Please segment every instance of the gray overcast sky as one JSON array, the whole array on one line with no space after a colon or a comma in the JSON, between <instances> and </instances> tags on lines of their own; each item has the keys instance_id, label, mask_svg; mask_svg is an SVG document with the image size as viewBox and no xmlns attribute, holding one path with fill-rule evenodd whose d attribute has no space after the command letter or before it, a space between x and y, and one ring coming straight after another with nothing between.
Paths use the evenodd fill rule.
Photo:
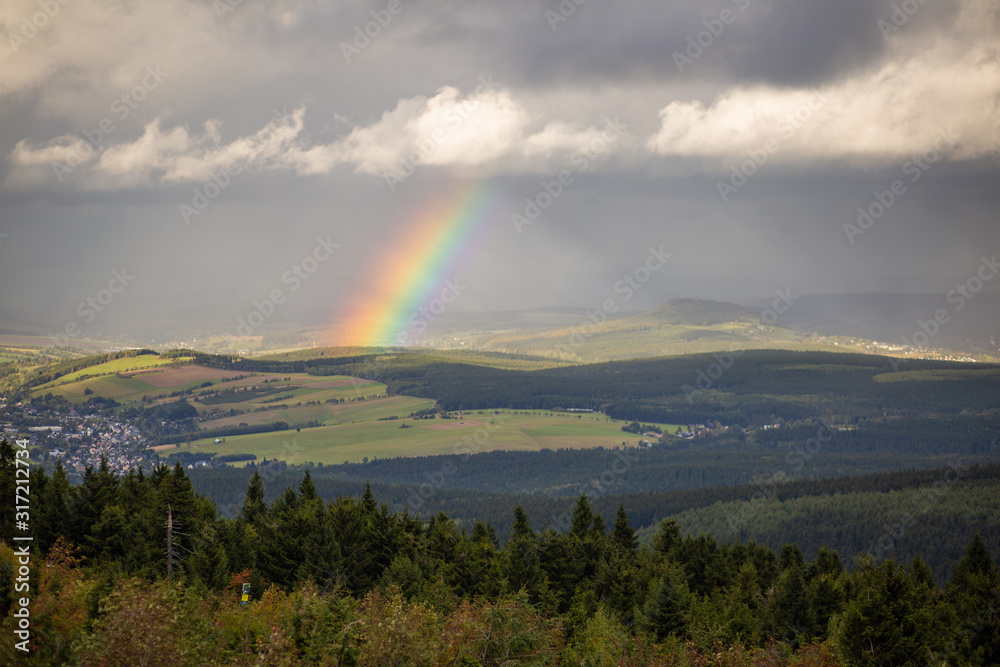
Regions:
<instances>
[{"instance_id":1,"label":"gray overcast sky","mask_svg":"<svg viewBox=\"0 0 1000 667\"><path fill-rule=\"evenodd\" d=\"M1000 5L989 0L710 0L706 2L522 2L219 0L6 0L0 11L0 318L57 328L79 317L77 305L109 285L116 269L134 277L91 325L105 328L172 318L231 326L276 287L284 290L283 317L310 311L345 317L367 300L376 307L407 248L421 215L465 191L487 192L492 204L476 223L479 242L455 246L463 291L455 310L598 305L660 245L673 255L626 307L641 309L680 295L747 302L789 286L796 294L854 291L947 292L1000 249ZM340 244L294 292L283 273L316 250L318 236ZM563 170L572 180L530 225L527 198L547 204L542 183L556 181ZM874 214L858 228L859 206Z\"/></svg>"}]
</instances>

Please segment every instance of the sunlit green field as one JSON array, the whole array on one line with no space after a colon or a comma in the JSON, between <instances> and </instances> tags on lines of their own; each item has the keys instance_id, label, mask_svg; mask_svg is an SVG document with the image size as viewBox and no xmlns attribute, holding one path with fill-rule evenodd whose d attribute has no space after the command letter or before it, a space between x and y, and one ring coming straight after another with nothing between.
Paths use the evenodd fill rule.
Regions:
<instances>
[{"instance_id":1,"label":"sunlit green field","mask_svg":"<svg viewBox=\"0 0 1000 667\"><path fill-rule=\"evenodd\" d=\"M654 322L644 322L629 318L607 322L598 327L591 327L586 323L571 328L540 331L522 331L475 333L462 336L472 349L546 356L588 362L641 357L702 353L726 350L766 348L811 351L864 352L861 346L838 346L829 341L814 340L791 330L778 327L752 327L740 322L720 323L702 326L692 325L671 325Z\"/></svg>"},{"instance_id":2,"label":"sunlit green field","mask_svg":"<svg viewBox=\"0 0 1000 667\"><path fill-rule=\"evenodd\" d=\"M908 371L902 370L897 372L874 375L874 381L882 383L889 382L936 381L955 381L976 378L1000 380L1000 370L994 369L963 369L959 370L926 370Z\"/></svg>"},{"instance_id":3,"label":"sunlit green field","mask_svg":"<svg viewBox=\"0 0 1000 667\"><path fill-rule=\"evenodd\" d=\"M250 412L206 421L201 424L202 428L208 429L232 426L244 423L251 425L267 424L277 421L284 421L293 426L302 425L312 422L319 422L325 425L332 425L355 422L373 421L392 416L404 417L414 412L433 407L434 400L401 396L393 396L359 401L352 401L344 403L301 406ZM383 392L385 385L380 385Z\"/></svg>"},{"instance_id":4,"label":"sunlit green field","mask_svg":"<svg viewBox=\"0 0 1000 667\"><path fill-rule=\"evenodd\" d=\"M190 363L191 358L164 358L157 355L144 355L113 360L68 374L32 390L33 395L51 394L64 397L71 402L82 402L92 395L112 398L122 404L139 403L145 398L151 402L179 400L178 392L192 390L184 397L200 411L250 411L273 404L277 407L287 406L286 410L295 411L308 402L325 404L326 410L305 405L302 417L292 414L284 415L297 423L305 423L312 420L325 421L342 411L342 402L355 401L385 394L386 386L380 383L343 376L316 376L303 373L242 373L205 367ZM250 392L207 403L201 402L199 398L215 392L256 386L276 390L260 397ZM251 417L239 420L249 423L265 423ZM283 417L273 417L263 421L273 421ZM327 404L332 398L339 402Z\"/></svg>"},{"instance_id":5,"label":"sunlit green field","mask_svg":"<svg viewBox=\"0 0 1000 667\"><path fill-rule=\"evenodd\" d=\"M186 358L164 358L157 355L143 355L135 357L126 357L110 361L65 375L49 383L38 387L33 390L34 394L51 392L57 394L56 388L76 382L87 376L104 376L174 365L188 361Z\"/></svg>"},{"instance_id":6,"label":"sunlit green field","mask_svg":"<svg viewBox=\"0 0 1000 667\"><path fill-rule=\"evenodd\" d=\"M192 441L190 449L185 445L159 450L160 456L165 457L174 452L202 450L220 455L238 453L255 454L258 458L279 459L292 463L314 462L328 464L360 461L364 459L435 455L469 451L461 447L471 439L479 444L479 451L498 450L520 451L567 448L614 447L626 442L634 445L642 437L620 430L624 423L599 415L556 414L538 411L529 413L475 411L447 420L438 418L425 420L404 419L369 422L227 437L224 443L216 443L211 439ZM676 431L677 426L666 426L670 432Z\"/></svg>"}]
</instances>

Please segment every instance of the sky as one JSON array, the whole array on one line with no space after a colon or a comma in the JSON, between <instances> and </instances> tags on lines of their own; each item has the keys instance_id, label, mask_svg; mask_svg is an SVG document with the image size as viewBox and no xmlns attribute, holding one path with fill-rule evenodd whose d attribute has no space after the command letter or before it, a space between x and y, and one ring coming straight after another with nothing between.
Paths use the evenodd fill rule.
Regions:
<instances>
[{"instance_id":1,"label":"sky","mask_svg":"<svg viewBox=\"0 0 1000 667\"><path fill-rule=\"evenodd\" d=\"M611 299L623 310L642 310L679 296L747 303L767 299L779 289L801 294L856 292L944 293L971 280L1000 249L1000 4L986 0L723 0L676 2L378 0L371 2L312 0L5 0L0 8L0 326L74 337L172 322L237 331L243 322L255 331L295 321L328 322L333 340L362 320L391 313L401 321L433 302L453 313L555 307L597 308ZM980 289L1000 293L1000 281L985 279Z\"/></svg>"}]
</instances>

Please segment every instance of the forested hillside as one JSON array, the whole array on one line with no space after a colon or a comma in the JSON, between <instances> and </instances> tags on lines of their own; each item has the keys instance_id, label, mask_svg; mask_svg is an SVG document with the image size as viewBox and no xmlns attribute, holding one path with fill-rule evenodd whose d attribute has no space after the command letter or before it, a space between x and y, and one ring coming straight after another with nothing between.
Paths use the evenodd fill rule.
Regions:
<instances>
[{"instance_id":1,"label":"forested hillside","mask_svg":"<svg viewBox=\"0 0 1000 667\"><path fill-rule=\"evenodd\" d=\"M811 558L793 543L776 550L754 543L728 544L706 536L686 536L673 520L659 522L648 545L640 545L626 508L618 507L610 523L582 496L573 503L565 528L540 530L521 507L514 507L511 536L501 543L490 523L479 521L463 529L442 512L423 522L407 512L392 512L367 488L360 498L322 499L309 472L271 503L265 502L263 477L252 477L236 517L221 519L212 503L197 495L182 467L120 477L104 468L88 470L82 485L71 487L60 467L52 477L36 467L30 478L37 502L30 566L33 664L146 664L154 654L157 664L478 665L584 664L589 665L855 665L994 664L1000 657L1000 579L986 540L974 534L943 587L923 560L844 563L835 551L823 547ZM0 533L2 631L11 638L18 619L12 614L12 580L19 563L10 542L14 527L5 514ZM0 445L0 484L8 495L14 487L14 449ZM0 646L5 663L21 659L10 640ZM249 603L239 605L242 584L249 584Z\"/></svg>"},{"instance_id":2,"label":"forested hillside","mask_svg":"<svg viewBox=\"0 0 1000 667\"><path fill-rule=\"evenodd\" d=\"M354 375L387 383L389 392L436 399L447 410L502 408L521 409L586 408L601 411L614 418L680 424L715 422L744 426L767 424L776 420L833 419L852 423L860 419L925 415L952 415L996 409L995 388L1000 377L1000 366L923 360L901 360L868 355L761 350L743 352L704 354L519 371L463 363L430 354L405 353L282 361L200 356L199 363L238 371L301 372Z\"/></svg>"},{"instance_id":3,"label":"forested hillside","mask_svg":"<svg viewBox=\"0 0 1000 667\"><path fill-rule=\"evenodd\" d=\"M593 508L610 525L620 504L625 508L634 527L646 541L663 518L674 518L686 534L710 533L718 540L756 541L776 549L789 540L798 543L806 555L815 555L821 546L831 546L848 559L866 551L881 558L909 558L920 553L941 582L949 576L962 546L976 531L983 535L995 555L1000 559L1000 509L989 499L1000 493L1000 464L891 472L820 480L760 480L756 483L643 493L620 493L597 486L580 486L576 493L586 493ZM513 509L520 504L535 527L566 529L576 496L372 483L369 488L393 511L408 513L428 521L442 511L461 527L469 528L479 520L491 523L501 541L507 539L513 529ZM225 517L238 516L246 487L256 471L250 468L215 471L196 470L189 473L195 490L212 499ZM361 497L369 484L328 475L329 468L312 468L309 473L320 497L330 501L342 496ZM263 491L268 503L278 498L285 488L299 483L303 469L262 469Z\"/></svg>"}]
</instances>

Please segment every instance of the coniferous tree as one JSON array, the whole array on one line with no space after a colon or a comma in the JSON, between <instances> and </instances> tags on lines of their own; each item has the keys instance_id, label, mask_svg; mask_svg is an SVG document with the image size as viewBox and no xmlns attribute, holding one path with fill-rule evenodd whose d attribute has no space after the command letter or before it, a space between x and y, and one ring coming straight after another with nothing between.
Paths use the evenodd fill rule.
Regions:
<instances>
[{"instance_id":1,"label":"coniferous tree","mask_svg":"<svg viewBox=\"0 0 1000 667\"><path fill-rule=\"evenodd\" d=\"M504 561L503 574L510 592L525 590L534 604L543 600L548 588L545 574L542 570L537 539L532 529L524 508L518 504L514 511L514 526L512 535L504 547Z\"/></svg>"},{"instance_id":2,"label":"coniferous tree","mask_svg":"<svg viewBox=\"0 0 1000 667\"><path fill-rule=\"evenodd\" d=\"M619 503L611 538L612 543L625 554L634 555L638 546L638 542L635 533L630 524L623 504Z\"/></svg>"},{"instance_id":3,"label":"coniferous tree","mask_svg":"<svg viewBox=\"0 0 1000 667\"><path fill-rule=\"evenodd\" d=\"M502 577L500 555L495 531L492 526L477 520L468 544L469 552L467 556L468 562L468 576L470 583L467 589L469 596L480 596L495 597L502 593Z\"/></svg>"},{"instance_id":4,"label":"coniferous tree","mask_svg":"<svg viewBox=\"0 0 1000 667\"><path fill-rule=\"evenodd\" d=\"M876 667L889 667L899 665L927 665L931 644L939 639L934 627L930 596L924 587L918 585L890 560L877 567L869 560L862 563L862 569L854 573L853 595L837 625L836 640L842 656L849 664Z\"/></svg>"},{"instance_id":5,"label":"coniferous tree","mask_svg":"<svg viewBox=\"0 0 1000 667\"><path fill-rule=\"evenodd\" d=\"M0 539L10 544L15 532L15 511L13 501L16 491L17 465L16 461L17 457L16 452L21 449L10 443L4 436L0 440L0 493L6 505L0 510Z\"/></svg>"},{"instance_id":6,"label":"coniferous tree","mask_svg":"<svg viewBox=\"0 0 1000 667\"><path fill-rule=\"evenodd\" d=\"M57 463L51 479L44 487L40 495L41 499L39 514L38 541L42 551L47 551L59 537L66 537L70 530L71 517L70 510L73 499L73 489L69 481L61 459ZM44 469L39 467L40 474L44 474Z\"/></svg>"},{"instance_id":7,"label":"coniferous tree","mask_svg":"<svg viewBox=\"0 0 1000 667\"><path fill-rule=\"evenodd\" d=\"M970 542L964 554L957 563L946 587L946 593L956 614L961 636L959 653L974 664L1000 664L1000 576L984 539L977 532Z\"/></svg>"},{"instance_id":8,"label":"coniferous tree","mask_svg":"<svg viewBox=\"0 0 1000 667\"><path fill-rule=\"evenodd\" d=\"M221 590L230 582L230 570L228 557L215 526L207 523L201 530L196 540L197 547L191 555L183 561L183 565L191 580L201 583L210 588Z\"/></svg>"},{"instance_id":9,"label":"coniferous tree","mask_svg":"<svg viewBox=\"0 0 1000 667\"><path fill-rule=\"evenodd\" d=\"M571 526L568 534L583 538L590 529L593 523L593 512L586 494L582 494L577 500L572 511Z\"/></svg>"},{"instance_id":10,"label":"coniferous tree","mask_svg":"<svg viewBox=\"0 0 1000 667\"><path fill-rule=\"evenodd\" d=\"M259 472L255 470L253 475L249 483L241 511L241 515L250 525L257 525L267 512L267 508L264 498L263 484Z\"/></svg>"},{"instance_id":11,"label":"coniferous tree","mask_svg":"<svg viewBox=\"0 0 1000 667\"><path fill-rule=\"evenodd\" d=\"M260 542L258 561L262 577L267 581L289 588L294 584L299 567L305 561L304 536L306 521L300 510L300 500L293 487L288 487L273 503L259 530Z\"/></svg>"},{"instance_id":12,"label":"coniferous tree","mask_svg":"<svg viewBox=\"0 0 1000 667\"><path fill-rule=\"evenodd\" d=\"M319 497L314 483L311 477L309 470L305 470L304 477L299 487L299 495L303 502L308 503L318 499Z\"/></svg>"},{"instance_id":13,"label":"coniferous tree","mask_svg":"<svg viewBox=\"0 0 1000 667\"><path fill-rule=\"evenodd\" d=\"M327 591L339 588L346 584L346 576L339 543L334 532L332 519L325 503L317 497L310 501L305 499L309 497L307 489L303 494L303 504L300 510L304 515L306 530L304 549L304 560L297 573L300 580L310 578L323 590Z\"/></svg>"},{"instance_id":14,"label":"coniferous tree","mask_svg":"<svg viewBox=\"0 0 1000 667\"><path fill-rule=\"evenodd\" d=\"M89 465L85 471L82 484L77 488L77 501L75 507L71 543L80 546L84 558L96 558L104 547L104 543L99 539L94 539L92 535L93 529L100 519L103 511L114 502L118 485L117 477L111 472L106 458L102 457L99 467L96 471Z\"/></svg>"},{"instance_id":15,"label":"coniferous tree","mask_svg":"<svg viewBox=\"0 0 1000 667\"><path fill-rule=\"evenodd\" d=\"M671 568L661 576L652 595L648 598L644 611L644 624L647 630L653 634L657 640L661 641L672 635L682 637L686 634L687 620L690 605L688 593L682 573Z\"/></svg>"},{"instance_id":16,"label":"coniferous tree","mask_svg":"<svg viewBox=\"0 0 1000 667\"><path fill-rule=\"evenodd\" d=\"M793 562L780 576L770 610L770 632L775 638L789 642L795 647L809 639L814 625L810 608L802 565Z\"/></svg>"},{"instance_id":17,"label":"coniferous tree","mask_svg":"<svg viewBox=\"0 0 1000 667\"><path fill-rule=\"evenodd\" d=\"M653 550L660 554L667 555L680 541L680 528L674 519L665 519L660 522L652 541Z\"/></svg>"}]
</instances>

